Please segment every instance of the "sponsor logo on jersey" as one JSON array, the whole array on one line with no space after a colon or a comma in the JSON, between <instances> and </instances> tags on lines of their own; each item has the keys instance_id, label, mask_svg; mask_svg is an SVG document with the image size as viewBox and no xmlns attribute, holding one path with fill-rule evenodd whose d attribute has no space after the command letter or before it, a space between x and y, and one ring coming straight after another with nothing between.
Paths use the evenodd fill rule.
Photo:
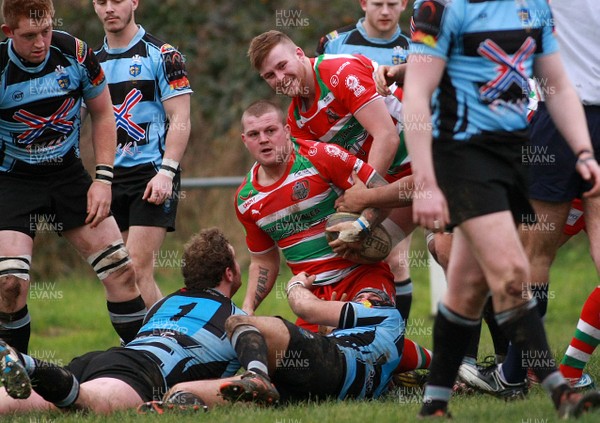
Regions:
<instances>
[{"instance_id":1,"label":"sponsor logo on jersey","mask_svg":"<svg viewBox=\"0 0 600 423\"><path fill-rule=\"evenodd\" d=\"M350 61L346 61L338 68L335 74L336 75L340 75L343 69L349 65L350 65Z\"/></svg>"},{"instance_id":2,"label":"sponsor logo on jersey","mask_svg":"<svg viewBox=\"0 0 600 423\"><path fill-rule=\"evenodd\" d=\"M48 129L62 134L67 135L72 131L73 126L73 122L67 119L69 113L72 109L75 103L74 98L67 98L54 113L47 117L34 114L24 109L20 109L13 114L13 119L28 126L30 129L24 131L17 136L18 142L21 144L28 145L35 141Z\"/></svg>"},{"instance_id":3,"label":"sponsor logo on jersey","mask_svg":"<svg viewBox=\"0 0 600 423\"><path fill-rule=\"evenodd\" d=\"M15 91L12 95L13 102L14 101L18 102L21 101L24 97L24 93L21 91Z\"/></svg>"},{"instance_id":4,"label":"sponsor logo on jersey","mask_svg":"<svg viewBox=\"0 0 600 423\"><path fill-rule=\"evenodd\" d=\"M433 48L436 47L441 29L442 20L446 4L449 0L431 0L423 2L415 13L414 21L414 31L412 31L412 41L419 42L425 44Z\"/></svg>"},{"instance_id":5,"label":"sponsor logo on jersey","mask_svg":"<svg viewBox=\"0 0 600 423\"><path fill-rule=\"evenodd\" d=\"M491 102L499 98L504 94L515 84L520 88L517 92L523 93L523 87L528 88L528 78L525 72L524 64L529 57L534 54L536 47L536 42L532 37L528 37L518 50L512 56L504 51L500 46L490 39L487 39L481 43L477 51L482 56L499 65L497 68L498 72L495 78L484 85L480 89L480 98L486 102ZM515 99L524 101L526 99ZM523 95L527 94L526 90Z\"/></svg>"},{"instance_id":6,"label":"sponsor logo on jersey","mask_svg":"<svg viewBox=\"0 0 600 423\"><path fill-rule=\"evenodd\" d=\"M308 151L308 155L312 157L316 155L317 153L317 148L315 147L310 147L310 149Z\"/></svg>"},{"instance_id":7,"label":"sponsor logo on jersey","mask_svg":"<svg viewBox=\"0 0 600 423\"><path fill-rule=\"evenodd\" d=\"M76 58L78 62L78 63L82 64L85 60L87 55L87 53L84 42L76 38L75 40L76 46Z\"/></svg>"},{"instance_id":8,"label":"sponsor logo on jersey","mask_svg":"<svg viewBox=\"0 0 600 423\"><path fill-rule=\"evenodd\" d=\"M294 185L292 189L292 197L291 197L293 201L298 201L303 200L307 198L309 193L309 185L308 181L304 180L300 181L297 181Z\"/></svg>"},{"instance_id":9,"label":"sponsor logo on jersey","mask_svg":"<svg viewBox=\"0 0 600 423\"><path fill-rule=\"evenodd\" d=\"M336 87L339 83L339 77L336 75L332 75L330 79L330 83L332 87Z\"/></svg>"},{"instance_id":10,"label":"sponsor logo on jersey","mask_svg":"<svg viewBox=\"0 0 600 423\"><path fill-rule=\"evenodd\" d=\"M346 87L352 91L356 97L360 97L366 90L364 86L360 83L360 81L358 77L352 74L351 74L346 77L345 82Z\"/></svg>"},{"instance_id":11,"label":"sponsor logo on jersey","mask_svg":"<svg viewBox=\"0 0 600 423\"><path fill-rule=\"evenodd\" d=\"M167 43L161 46L160 51L161 54L166 54L170 52L172 52L176 50L173 46Z\"/></svg>"},{"instance_id":12,"label":"sponsor logo on jersey","mask_svg":"<svg viewBox=\"0 0 600 423\"><path fill-rule=\"evenodd\" d=\"M142 100L143 96L140 90L134 88L129 92L120 106L113 106L117 129L121 128L127 132L128 136L137 142L145 138L146 131L136 123L133 120L131 110Z\"/></svg>"}]
</instances>

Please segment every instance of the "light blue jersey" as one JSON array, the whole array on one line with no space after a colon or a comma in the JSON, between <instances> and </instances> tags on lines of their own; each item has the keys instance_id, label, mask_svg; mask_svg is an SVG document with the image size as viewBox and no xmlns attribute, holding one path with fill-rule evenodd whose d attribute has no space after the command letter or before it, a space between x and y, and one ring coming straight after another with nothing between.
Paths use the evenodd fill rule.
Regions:
<instances>
[{"instance_id":1,"label":"light blue jersey","mask_svg":"<svg viewBox=\"0 0 600 423\"><path fill-rule=\"evenodd\" d=\"M127 344L126 348L142 351L157 363L168 385L188 380L211 379L233 376L240 367L235 351L231 345L224 328L226 319L232 314L245 314L231 300L215 290L210 289L195 291L182 289L166 297L152 307L147 315L143 326L134 340Z\"/></svg>"},{"instance_id":2,"label":"light blue jersey","mask_svg":"<svg viewBox=\"0 0 600 423\"><path fill-rule=\"evenodd\" d=\"M141 27L126 48L109 48L105 40L103 47L96 53L107 77L115 115L117 130L117 153L114 167L131 167L143 164L152 163L157 170L160 166L164 152L168 122L162 102L175 96L192 93L185 68L183 57L174 47L161 41L149 34Z\"/></svg>"},{"instance_id":3,"label":"light blue jersey","mask_svg":"<svg viewBox=\"0 0 600 423\"><path fill-rule=\"evenodd\" d=\"M46 165L50 163L59 166L63 158L72 150L79 156L79 142L81 121L80 108L83 99L93 99L103 91L106 85L104 73L92 51L84 42L64 32L53 31L50 49L44 61L37 65L26 63L15 53L11 38L0 44L0 83L2 87L0 91L0 172L10 172L21 163L29 165Z\"/></svg>"},{"instance_id":4,"label":"light blue jersey","mask_svg":"<svg viewBox=\"0 0 600 423\"><path fill-rule=\"evenodd\" d=\"M404 343L404 323L399 311L393 307L368 307L362 304L349 302L342 311L341 327L328 336L335 338L338 346L344 356L346 363L346 371L344 384L337 399L354 398L376 398L386 391L393 373L400 361Z\"/></svg>"},{"instance_id":5,"label":"light blue jersey","mask_svg":"<svg viewBox=\"0 0 600 423\"><path fill-rule=\"evenodd\" d=\"M528 79L532 75L534 58L556 52L558 47L553 31L553 19L546 0L501 0L493 1L471 0L435 0L415 2L414 31L412 35L411 54L432 55L447 61L445 71L438 89L433 98L433 134L435 138L464 141L479 135L491 136L502 133L525 130L527 126L527 106L529 94Z\"/></svg>"},{"instance_id":6,"label":"light blue jersey","mask_svg":"<svg viewBox=\"0 0 600 423\"><path fill-rule=\"evenodd\" d=\"M408 37L403 34L399 26L393 36L389 39L385 39L369 37L363 24L365 18L361 18L356 24L350 25L333 31L321 38L319 45L316 50L317 55L326 54L361 54L382 65L392 65L405 63L407 60L410 42Z\"/></svg>"}]
</instances>

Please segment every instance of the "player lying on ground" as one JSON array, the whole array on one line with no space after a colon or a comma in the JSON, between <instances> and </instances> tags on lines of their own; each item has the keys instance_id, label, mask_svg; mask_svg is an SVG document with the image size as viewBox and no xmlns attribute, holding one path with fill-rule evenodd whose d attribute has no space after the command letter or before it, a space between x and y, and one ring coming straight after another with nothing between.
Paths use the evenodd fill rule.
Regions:
<instances>
[{"instance_id":1,"label":"player lying on ground","mask_svg":"<svg viewBox=\"0 0 600 423\"><path fill-rule=\"evenodd\" d=\"M183 392L192 393L209 405L231 401L251 401L269 405L279 402L325 399L377 398L387 390L389 382L402 354L404 334L401 317L390 296L378 289L365 288L358 292L351 302L322 300L313 295L311 290L315 277L302 272L292 277L287 286L288 300L293 312L312 323L338 327L330 334L325 336L307 331L282 318L261 316L232 316L227 321L227 332L242 364L247 371L244 375L220 381L201 381L178 384L171 391L172 395L179 396Z\"/></svg>"},{"instance_id":2,"label":"player lying on ground","mask_svg":"<svg viewBox=\"0 0 600 423\"><path fill-rule=\"evenodd\" d=\"M133 341L123 347L89 353L75 359L64 368L17 352L0 341L0 381L7 389L0 391L0 414L46 410L56 407L63 409L88 409L97 413L108 413L137 406L143 402L160 399L169 388L179 382L202 379L211 379L235 375L240 366L236 354L226 337L225 324L229 316L243 313L230 299L241 286L241 276L234 250L220 230L215 228L201 231L186 244L183 256L185 264L182 268L185 287L161 300L147 314L144 325ZM32 387L36 391L30 395Z\"/></svg>"}]
</instances>

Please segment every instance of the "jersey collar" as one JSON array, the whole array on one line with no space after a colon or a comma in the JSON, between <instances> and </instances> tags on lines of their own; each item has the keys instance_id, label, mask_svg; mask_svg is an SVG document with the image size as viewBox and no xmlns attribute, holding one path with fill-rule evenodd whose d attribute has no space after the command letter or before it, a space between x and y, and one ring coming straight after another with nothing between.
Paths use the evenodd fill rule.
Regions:
<instances>
[{"instance_id":1,"label":"jersey collar","mask_svg":"<svg viewBox=\"0 0 600 423\"><path fill-rule=\"evenodd\" d=\"M51 46L43 62L37 65L33 66L27 66L27 62L22 59L15 51L12 43L12 39L9 39L8 50L9 57L12 62L18 67L22 70L29 73L37 73L42 71L46 65L49 59L50 55Z\"/></svg>"},{"instance_id":2,"label":"jersey collar","mask_svg":"<svg viewBox=\"0 0 600 423\"><path fill-rule=\"evenodd\" d=\"M110 48L107 41L107 37L104 38L104 49L107 53L112 54L118 54L125 53L140 41L146 33L144 29L141 25L136 25L138 26L138 30L134 37L130 40L129 44L125 47L119 48Z\"/></svg>"},{"instance_id":3,"label":"jersey collar","mask_svg":"<svg viewBox=\"0 0 600 423\"><path fill-rule=\"evenodd\" d=\"M399 25L397 25L396 31L390 39L377 38L369 37L366 30L363 25L365 20L364 16L363 18L360 18L356 25L356 27L360 34L367 40L375 44L386 44L390 43L390 40L393 40L399 37L401 33L401 29Z\"/></svg>"}]
</instances>

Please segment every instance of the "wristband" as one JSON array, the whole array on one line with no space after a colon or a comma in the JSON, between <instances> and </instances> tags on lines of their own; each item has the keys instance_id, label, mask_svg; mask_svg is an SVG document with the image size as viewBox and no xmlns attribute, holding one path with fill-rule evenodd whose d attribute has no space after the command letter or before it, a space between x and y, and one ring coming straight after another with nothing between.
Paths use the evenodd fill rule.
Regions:
<instances>
[{"instance_id":1,"label":"wristband","mask_svg":"<svg viewBox=\"0 0 600 423\"><path fill-rule=\"evenodd\" d=\"M112 184L114 175L113 170L113 166L104 164L100 164L95 167L96 172L95 175L95 181L110 185Z\"/></svg>"},{"instance_id":2,"label":"wristband","mask_svg":"<svg viewBox=\"0 0 600 423\"><path fill-rule=\"evenodd\" d=\"M161 165L158 173L165 175L173 179L178 169L179 165L180 164L176 161L171 159L165 158L163 158L162 163Z\"/></svg>"},{"instance_id":3,"label":"wristband","mask_svg":"<svg viewBox=\"0 0 600 423\"><path fill-rule=\"evenodd\" d=\"M290 292L292 289L298 286L303 286L301 287L306 288L305 283L299 280L295 280L295 281L290 282L286 289L286 295L289 299Z\"/></svg>"},{"instance_id":4,"label":"wristband","mask_svg":"<svg viewBox=\"0 0 600 423\"><path fill-rule=\"evenodd\" d=\"M576 155L577 159L577 162L582 163L582 164L588 161L594 160L595 161L596 160L594 154L591 150L587 149L583 149ZM589 157L581 158L579 157L584 154L590 154L590 156Z\"/></svg>"},{"instance_id":5,"label":"wristband","mask_svg":"<svg viewBox=\"0 0 600 423\"><path fill-rule=\"evenodd\" d=\"M580 151L576 154L576 156L579 160L579 157L583 154L589 153L589 154L593 155L593 152L591 150L587 149L584 149Z\"/></svg>"},{"instance_id":6,"label":"wristband","mask_svg":"<svg viewBox=\"0 0 600 423\"><path fill-rule=\"evenodd\" d=\"M359 228L361 232L364 231L368 234L370 233L370 224L367 219L363 216L361 216L352 224L356 227Z\"/></svg>"}]
</instances>

